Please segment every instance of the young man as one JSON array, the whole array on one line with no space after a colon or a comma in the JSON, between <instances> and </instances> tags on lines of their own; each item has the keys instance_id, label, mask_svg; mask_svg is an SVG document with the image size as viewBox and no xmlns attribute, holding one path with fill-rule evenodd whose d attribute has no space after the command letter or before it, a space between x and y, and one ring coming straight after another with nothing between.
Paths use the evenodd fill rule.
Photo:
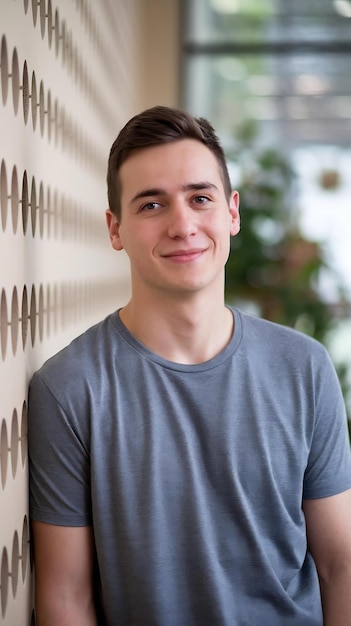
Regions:
<instances>
[{"instance_id":1,"label":"young man","mask_svg":"<svg viewBox=\"0 0 351 626\"><path fill-rule=\"evenodd\" d=\"M115 626L351 626L351 464L344 408L336 374L322 345L294 331L242 313L224 304L224 268L229 252L230 237L239 232L238 193L232 192L222 149L209 123L172 108L156 107L132 118L120 133L112 147L109 161L107 225L114 250L126 250L131 262L132 296L124 308L107 317L46 363L32 381L30 399L31 516L33 520L37 626L86 626L96 624Z\"/></svg>"}]
</instances>

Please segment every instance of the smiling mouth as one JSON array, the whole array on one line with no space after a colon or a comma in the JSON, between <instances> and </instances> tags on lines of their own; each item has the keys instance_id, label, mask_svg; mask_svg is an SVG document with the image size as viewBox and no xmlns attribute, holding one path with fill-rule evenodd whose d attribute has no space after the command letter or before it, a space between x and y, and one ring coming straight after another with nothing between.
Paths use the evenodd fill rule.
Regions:
<instances>
[{"instance_id":1,"label":"smiling mouth","mask_svg":"<svg viewBox=\"0 0 351 626\"><path fill-rule=\"evenodd\" d=\"M171 260L175 262L187 262L199 259L204 254L205 250L203 249L190 249L188 250L176 250L173 252L162 255L164 259L165 258Z\"/></svg>"}]
</instances>

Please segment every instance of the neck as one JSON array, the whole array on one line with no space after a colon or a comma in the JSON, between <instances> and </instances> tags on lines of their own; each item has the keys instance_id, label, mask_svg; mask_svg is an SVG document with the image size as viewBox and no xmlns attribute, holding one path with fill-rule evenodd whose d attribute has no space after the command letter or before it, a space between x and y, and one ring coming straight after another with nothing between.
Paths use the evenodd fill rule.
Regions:
<instances>
[{"instance_id":1,"label":"neck","mask_svg":"<svg viewBox=\"0 0 351 626\"><path fill-rule=\"evenodd\" d=\"M133 296L129 303L120 313L121 320L128 329L141 343L160 356L174 362L192 364L204 362L210 359L223 350L230 340L233 332L233 317L230 311L225 307L223 293L208 299L208 295L202 299L200 294L181 299L177 296L173 299L167 298L165 302L160 302L160 298L156 299L140 298Z\"/></svg>"}]
</instances>

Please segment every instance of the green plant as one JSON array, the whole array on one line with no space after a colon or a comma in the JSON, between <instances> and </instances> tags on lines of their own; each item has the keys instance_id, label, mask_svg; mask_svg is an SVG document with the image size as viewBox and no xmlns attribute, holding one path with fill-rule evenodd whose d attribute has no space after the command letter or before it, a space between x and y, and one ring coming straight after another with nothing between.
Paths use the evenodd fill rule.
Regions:
<instances>
[{"instance_id":1,"label":"green plant","mask_svg":"<svg viewBox=\"0 0 351 626\"><path fill-rule=\"evenodd\" d=\"M240 174L239 190L242 221L241 233L231 241L231 254L227 265L226 280L226 297L254 303L263 317L291 326L301 326L303 330L322 341L330 329L333 319L328 303L324 301L317 288L321 272L327 268L320 244L306 240L299 229L297 216L292 203L295 180L294 172L289 161L284 154L275 149L256 147L256 126L251 122L246 122L236 133L234 149L229 153L229 159L238 163Z\"/></svg>"},{"instance_id":2,"label":"green plant","mask_svg":"<svg viewBox=\"0 0 351 626\"><path fill-rule=\"evenodd\" d=\"M235 163L239 173L239 183L237 187L240 194L241 232L231 240L231 251L226 270L226 297L228 302L239 303L244 308L255 309L263 318L296 328L314 337L323 343L327 343L328 334L335 324L335 315L330 305L322 296L318 287L322 272L330 270L323 256L323 250L319 243L307 240L303 235L299 227L297 209L293 206L296 193L296 178L290 162L284 153L276 149L260 147L257 140L257 127L251 122L246 122L236 131L233 148L228 153L229 162ZM342 364L338 371L342 386L345 382L346 369ZM343 302L343 293L340 287L339 296Z\"/></svg>"}]
</instances>

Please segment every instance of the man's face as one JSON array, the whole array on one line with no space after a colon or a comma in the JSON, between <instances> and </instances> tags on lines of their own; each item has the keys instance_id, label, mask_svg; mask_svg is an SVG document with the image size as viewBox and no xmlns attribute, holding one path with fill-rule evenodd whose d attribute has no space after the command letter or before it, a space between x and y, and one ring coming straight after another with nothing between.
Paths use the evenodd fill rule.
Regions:
<instances>
[{"instance_id":1,"label":"man's face","mask_svg":"<svg viewBox=\"0 0 351 626\"><path fill-rule=\"evenodd\" d=\"M121 221L108 211L107 218L112 246L117 250L125 249L130 259L132 276L133 294L137 289L176 294L197 292L217 285L223 288L224 267L229 254L230 236L239 232L238 194L234 191L228 205L218 164L212 152L204 145L196 140L185 139L167 144L139 150L132 154L122 165L119 172L121 188Z\"/></svg>"}]
</instances>

